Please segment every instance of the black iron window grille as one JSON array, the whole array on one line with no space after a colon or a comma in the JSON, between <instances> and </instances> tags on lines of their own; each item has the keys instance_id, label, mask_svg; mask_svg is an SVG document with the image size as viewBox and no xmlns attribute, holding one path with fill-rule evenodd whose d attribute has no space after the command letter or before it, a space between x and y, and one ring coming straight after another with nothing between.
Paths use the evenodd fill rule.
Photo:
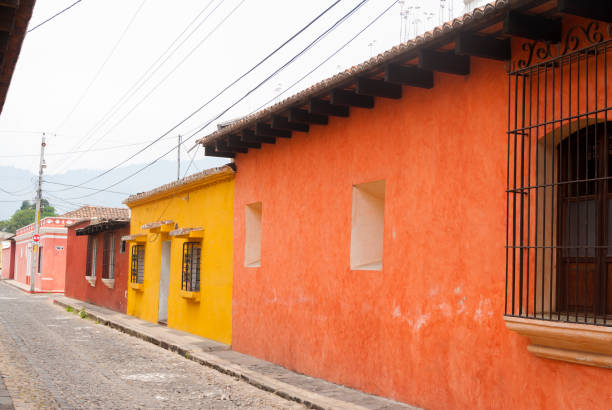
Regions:
<instances>
[{"instance_id":1,"label":"black iron window grille","mask_svg":"<svg viewBox=\"0 0 612 410\"><path fill-rule=\"evenodd\" d=\"M103 264L102 277L106 279L114 279L115 244L115 235L107 231L104 235L103 260Z\"/></svg>"},{"instance_id":2,"label":"black iron window grille","mask_svg":"<svg viewBox=\"0 0 612 410\"><path fill-rule=\"evenodd\" d=\"M91 276L96 277L96 266L97 242L96 238L92 237L93 236L88 236L87 247L86 271L86 276Z\"/></svg>"},{"instance_id":3,"label":"black iron window grille","mask_svg":"<svg viewBox=\"0 0 612 410\"><path fill-rule=\"evenodd\" d=\"M132 283L143 283L144 275L144 267L145 249L145 245L132 245L131 265L130 274L130 279Z\"/></svg>"},{"instance_id":4,"label":"black iron window grille","mask_svg":"<svg viewBox=\"0 0 612 410\"><path fill-rule=\"evenodd\" d=\"M182 272L182 290L189 291L200 291L200 276L201 254L201 244L198 242L185 242L183 245Z\"/></svg>"},{"instance_id":5,"label":"black iron window grille","mask_svg":"<svg viewBox=\"0 0 612 410\"><path fill-rule=\"evenodd\" d=\"M505 315L518 317L600 325L612 325L612 216L612 123L608 113L612 108L608 97L609 66L612 41L601 38L597 43L509 73L507 192L506 269Z\"/></svg>"}]
</instances>

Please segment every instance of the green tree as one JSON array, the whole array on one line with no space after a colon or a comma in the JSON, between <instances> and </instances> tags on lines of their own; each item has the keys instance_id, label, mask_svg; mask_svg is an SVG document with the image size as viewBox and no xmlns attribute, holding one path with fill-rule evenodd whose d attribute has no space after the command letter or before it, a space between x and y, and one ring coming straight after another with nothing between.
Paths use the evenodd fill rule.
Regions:
<instances>
[{"instance_id":1,"label":"green tree","mask_svg":"<svg viewBox=\"0 0 612 410\"><path fill-rule=\"evenodd\" d=\"M0 231L15 233L17 229L29 225L35 221L35 204L28 201L23 201L21 207L12 215L10 219L0 221ZM57 216L55 209L50 204L46 199L41 199L41 219L50 216Z\"/></svg>"}]
</instances>

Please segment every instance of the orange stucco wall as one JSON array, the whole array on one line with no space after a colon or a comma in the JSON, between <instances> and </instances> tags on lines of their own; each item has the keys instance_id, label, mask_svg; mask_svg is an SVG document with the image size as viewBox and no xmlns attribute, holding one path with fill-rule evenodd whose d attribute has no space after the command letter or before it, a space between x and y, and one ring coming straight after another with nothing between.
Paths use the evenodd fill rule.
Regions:
<instances>
[{"instance_id":1,"label":"orange stucco wall","mask_svg":"<svg viewBox=\"0 0 612 410\"><path fill-rule=\"evenodd\" d=\"M612 371L537 358L527 351L527 340L505 329L504 319L507 81L504 64L472 58L472 74L464 77L436 73L434 89L405 88L402 100L377 99L374 110L351 108L350 119L330 118L329 126L312 126L308 134L294 132L294 137L237 156L234 211L234 248L233 349L275 362L301 372L427 408L550 408L609 408L611 404ZM353 271L349 269L352 184L386 179L383 271ZM262 201L262 255L260 268L244 268L245 204Z\"/></svg>"}]
</instances>

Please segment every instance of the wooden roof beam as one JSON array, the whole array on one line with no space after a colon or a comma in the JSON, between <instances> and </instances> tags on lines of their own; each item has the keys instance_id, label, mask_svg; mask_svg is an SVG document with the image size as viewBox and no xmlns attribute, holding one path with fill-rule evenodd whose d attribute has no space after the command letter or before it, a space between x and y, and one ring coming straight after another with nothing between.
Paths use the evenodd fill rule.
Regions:
<instances>
[{"instance_id":1,"label":"wooden roof beam","mask_svg":"<svg viewBox=\"0 0 612 410\"><path fill-rule=\"evenodd\" d=\"M402 86L397 84L393 84L385 81L365 78L358 78L356 85L356 93L362 95L366 95L386 98L395 99L401 99L402 95Z\"/></svg>"},{"instance_id":2,"label":"wooden roof beam","mask_svg":"<svg viewBox=\"0 0 612 410\"><path fill-rule=\"evenodd\" d=\"M548 41L552 43L557 43L561 41L561 20L555 20L538 16L521 13L517 11L509 11L504 20L502 33L534 40Z\"/></svg>"},{"instance_id":3,"label":"wooden roof beam","mask_svg":"<svg viewBox=\"0 0 612 410\"><path fill-rule=\"evenodd\" d=\"M503 39L499 39L489 36L476 35L471 33L460 33L455 40L455 54L462 55L473 56L501 61L506 61L511 59L511 49L510 38Z\"/></svg>"},{"instance_id":4,"label":"wooden roof beam","mask_svg":"<svg viewBox=\"0 0 612 410\"><path fill-rule=\"evenodd\" d=\"M330 100L331 104L336 105L342 105L358 107L363 108L370 108L370 109L374 107L374 96L360 95L352 91L341 89L336 89L331 92L331 96Z\"/></svg>"},{"instance_id":5,"label":"wooden roof beam","mask_svg":"<svg viewBox=\"0 0 612 410\"><path fill-rule=\"evenodd\" d=\"M217 151L215 147L210 145L204 147L205 152L205 156L218 157L230 158L234 158L235 154L231 152L223 152Z\"/></svg>"},{"instance_id":6,"label":"wooden roof beam","mask_svg":"<svg viewBox=\"0 0 612 410\"><path fill-rule=\"evenodd\" d=\"M571 14L595 20L605 21L609 23L612 22L612 3L608 0L558 0L557 11L564 13Z\"/></svg>"},{"instance_id":7,"label":"wooden roof beam","mask_svg":"<svg viewBox=\"0 0 612 410\"><path fill-rule=\"evenodd\" d=\"M324 115L342 117L349 117L349 107L341 105L334 105L327 101L317 98L312 98L309 103L309 107L308 112L312 114Z\"/></svg>"},{"instance_id":8,"label":"wooden roof beam","mask_svg":"<svg viewBox=\"0 0 612 410\"><path fill-rule=\"evenodd\" d=\"M259 137L272 137L291 138L291 131L277 129L273 128L267 123L260 122L255 125L255 135Z\"/></svg>"},{"instance_id":9,"label":"wooden roof beam","mask_svg":"<svg viewBox=\"0 0 612 410\"><path fill-rule=\"evenodd\" d=\"M314 124L319 125L328 125L328 116L324 115L311 114L306 110L295 108L290 108L288 115L288 122L297 122Z\"/></svg>"},{"instance_id":10,"label":"wooden roof beam","mask_svg":"<svg viewBox=\"0 0 612 410\"><path fill-rule=\"evenodd\" d=\"M229 135L227 139L227 146L230 148L253 148L260 149L261 147L261 143L257 142L248 142L242 141L240 136L238 135Z\"/></svg>"},{"instance_id":11,"label":"wooden roof beam","mask_svg":"<svg viewBox=\"0 0 612 410\"><path fill-rule=\"evenodd\" d=\"M240 141L247 143L257 143L276 144L276 138L272 137L256 136L253 130L243 129L240 136Z\"/></svg>"},{"instance_id":12,"label":"wooden roof beam","mask_svg":"<svg viewBox=\"0 0 612 410\"><path fill-rule=\"evenodd\" d=\"M466 55L458 55L451 51L450 52L429 50L424 49L419 51L418 56L418 67L424 70L435 71L458 75L468 75L470 72L470 57Z\"/></svg>"},{"instance_id":13,"label":"wooden roof beam","mask_svg":"<svg viewBox=\"0 0 612 410\"><path fill-rule=\"evenodd\" d=\"M218 152L240 153L246 153L248 152L248 148L242 147L238 147L234 146L230 147L227 138L224 140L216 141L215 146L215 150Z\"/></svg>"},{"instance_id":14,"label":"wooden roof beam","mask_svg":"<svg viewBox=\"0 0 612 410\"><path fill-rule=\"evenodd\" d=\"M297 122L290 122L287 117L285 117L278 115L273 115L271 123L271 127L276 129L283 130L295 131L304 132L309 132L309 125L305 123Z\"/></svg>"},{"instance_id":15,"label":"wooden roof beam","mask_svg":"<svg viewBox=\"0 0 612 410\"><path fill-rule=\"evenodd\" d=\"M397 64L389 64L385 69L385 81L390 83L429 89L433 88L434 82L433 71L423 70L415 66L404 66Z\"/></svg>"}]
</instances>

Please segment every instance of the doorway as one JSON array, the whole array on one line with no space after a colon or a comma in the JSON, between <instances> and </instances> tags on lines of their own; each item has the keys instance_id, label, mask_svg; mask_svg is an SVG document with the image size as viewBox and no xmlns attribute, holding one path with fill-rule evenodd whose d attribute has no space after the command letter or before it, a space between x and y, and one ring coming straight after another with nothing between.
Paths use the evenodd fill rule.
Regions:
<instances>
[{"instance_id":1,"label":"doorway","mask_svg":"<svg viewBox=\"0 0 612 410\"><path fill-rule=\"evenodd\" d=\"M159 299L159 303L158 322L161 324L167 325L168 313L168 302L169 290L171 249L171 241L164 241L162 244L160 276Z\"/></svg>"}]
</instances>

